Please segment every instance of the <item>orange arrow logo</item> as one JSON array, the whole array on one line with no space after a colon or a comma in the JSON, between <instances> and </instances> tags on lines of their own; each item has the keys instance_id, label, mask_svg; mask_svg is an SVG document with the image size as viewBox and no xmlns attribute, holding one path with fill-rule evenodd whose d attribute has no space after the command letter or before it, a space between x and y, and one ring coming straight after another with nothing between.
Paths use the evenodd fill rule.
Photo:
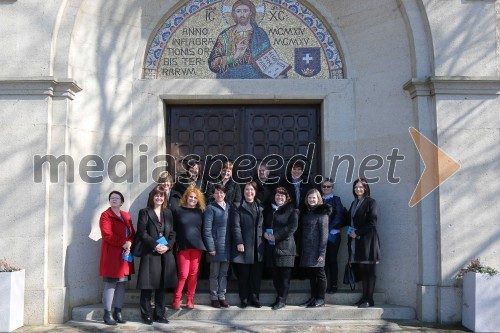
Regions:
<instances>
[{"instance_id":1,"label":"orange arrow logo","mask_svg":"<svg viewBox=\"0 0 500 333\"><path fill-rule=\"evenodd\" d=\"M412 127L410 127L409 130L413 140L425 166L424 170L412 196L409 202L409 206L413 207L422 200L436 188L461 168L460 164L429 140L429 139Z\"/></svg>"}]
</instances>

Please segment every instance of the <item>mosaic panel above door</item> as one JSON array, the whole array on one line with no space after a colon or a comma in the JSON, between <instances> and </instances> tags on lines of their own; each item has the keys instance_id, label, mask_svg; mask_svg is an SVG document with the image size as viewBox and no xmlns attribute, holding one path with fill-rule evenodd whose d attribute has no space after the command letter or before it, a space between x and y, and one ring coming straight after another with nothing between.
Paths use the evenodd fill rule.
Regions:
<instances>
[{"instance_id":1,"label":"mosaic panel above door","mask_svg":"<svg viewBox=\"0 0 500 333\"><path fill-rule=\"evenodd\" d=\"M163 21L150 40L144 60L143 77L147 79L303 79L309 78L330 79L344 79L343 61L328 26L312 11L298 0L191 0Z\"/></svg>"}]
</instances>

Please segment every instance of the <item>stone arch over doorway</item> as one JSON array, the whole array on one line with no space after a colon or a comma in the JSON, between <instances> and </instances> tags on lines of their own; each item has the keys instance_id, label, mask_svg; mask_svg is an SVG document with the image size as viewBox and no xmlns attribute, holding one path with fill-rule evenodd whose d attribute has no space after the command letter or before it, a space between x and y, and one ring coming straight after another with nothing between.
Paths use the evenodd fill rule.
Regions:
<instances>
[{"instance_id":1,"label":"stone arch over doorway","mask_svg":"<svg viewBox=\"0 0 500 333\"><path fill-rule=\"evenodd\" d=\"M322 149L323 161L323 169L328 171L334 151L332 147L340 142L344 145L346 151L356 151L355 137L356 105L357 96L355 90L354 75L356 70L349 55L349 48L341 29L336 23L330 8L326 8L324 2L312 0L306 3L321 14L321 19L329 25L334 34L343 56L343 68L347 69L345 78L337 80L317 79L314 88L305 80L289 80L281 82L279 88L270 79L256 86L247 80L223 83L215 79L151 80L141 80L144 55L147 49L148 39L154 32L157 24L165 12L173 12L177 9L164 2L157 4L158 11L149 17L149 21L141 23L143 30L134 50L134 58L133 74L129 76L110 78L125 81L131 86L129 94L133 97L133 103L128 100L130 110L129 121L135 116L147 114L145 122L152 128L147 128L139 123L133 125L138 128L127 128L129 137L138 142L145 137L152 148L150 152L161 154L166 144L163 136L165 132L163 115L164 101L176 103L240 103L245 100L249 99L281 105L281 101L310 103L319 105L322 122L322 132L330 131L344 134L343 139L333 143L329 141ZM84 58L77 58L68 50L75 46L72 42L72 36L82 34L84 30L79 17L81 7L86 1L64 1L65 10L61 12L60 29L56 38L54 58L54 73L73 73L73 66ZM415 0L416 7L405 2L399 8L404 12L412 12L408 16L415 17L415 21L425 21L422 17L425 13ZM130 195L140 197L140 191L130 186ZM83 91L91 89L92 80L82 84ZM418 34L419 38L416 44L421 45L425 38ZM54 210L48 214L53 217L62 214ZM112 113L113 105L103 111ZM415 62L421 61L420 56L415 56ZM70 307L80 301L72 300ZM415 54L424 52L418 51L411 51ZM412 39L417 34L412 31ZM413 22L409 25L412 27L417 23ZM417 64L418 69L424 65ZM76 139L73 144L79 145ZM135 5L139 8L144 5ZM72 33L66 33L69 29Z\"/></svg>"}]
</instances>

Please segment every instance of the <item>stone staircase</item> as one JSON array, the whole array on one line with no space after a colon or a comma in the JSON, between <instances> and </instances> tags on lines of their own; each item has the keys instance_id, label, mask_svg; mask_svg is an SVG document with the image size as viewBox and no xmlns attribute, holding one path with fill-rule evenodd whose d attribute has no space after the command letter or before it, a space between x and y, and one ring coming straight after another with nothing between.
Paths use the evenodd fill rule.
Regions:
<instances>
[{"instance_id":1,"label":"stone staircase","mask_svg":"<svg viewBox=\"0 0 500 333\"><path fill-rule=\"evenodd\" d=\"M273 312L269 306L276 298L271 280L263 280L260 298L262 308L258 309L250 306L244 309L239 309L239 299L236 285L236 281L230 281L226 298L231 306L226 309L216 309L211 307L208 291L208 281L202 279L198 284L194 310L184 308L185 296L182 309L178 310L171 309L172 293L167 293L167 317L171 320L212 321L230 322L234 320L277 321L335 320L412 320L416 318L415 310L409 307L387 304L384 293L374 293L375 307L360 309L351 305L362 296L359 290L340 289L336 294L326 294L326 307L307 309L297 306L309 298L309 280L292 280L290 294L287 300L287 307ZM102 304L95 304L72 308L72 317L73 321L101 321L103 314ZM140 290L127 290L123 310L124 317L131 321L140 321L139 300Z\"/></svg>"}]
</instances>

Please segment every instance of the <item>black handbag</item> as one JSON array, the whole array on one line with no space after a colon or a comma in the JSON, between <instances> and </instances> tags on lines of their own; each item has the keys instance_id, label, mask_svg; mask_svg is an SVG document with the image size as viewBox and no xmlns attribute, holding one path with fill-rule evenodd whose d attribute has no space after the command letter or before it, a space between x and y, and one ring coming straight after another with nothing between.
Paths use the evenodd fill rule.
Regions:
<instances>
[{"instance_id":1,"label":"black handbag","mask_svg":"<svg viewBox=\"0 0 500 333\"><path fill-rule=\"evenodd\" d=\"M350 263L347 263L345 267L343 281L344 284L348 284L350 287L351 291L355 289L356 285L356 278L354 270L351 265Z\"/></svg>"},{"instance_id":2,"label":"black handbag","mask_svg":"<svg viewBox=\"0 0 500 333\"><path fill-rule=\"evenodd\" d=\"M131 254L136 257L142 257L143 253L143 248L144 248L142 240L139 238L137 234L136 234L133 241L131 248Z\"/></svg>"}]
</instances>

